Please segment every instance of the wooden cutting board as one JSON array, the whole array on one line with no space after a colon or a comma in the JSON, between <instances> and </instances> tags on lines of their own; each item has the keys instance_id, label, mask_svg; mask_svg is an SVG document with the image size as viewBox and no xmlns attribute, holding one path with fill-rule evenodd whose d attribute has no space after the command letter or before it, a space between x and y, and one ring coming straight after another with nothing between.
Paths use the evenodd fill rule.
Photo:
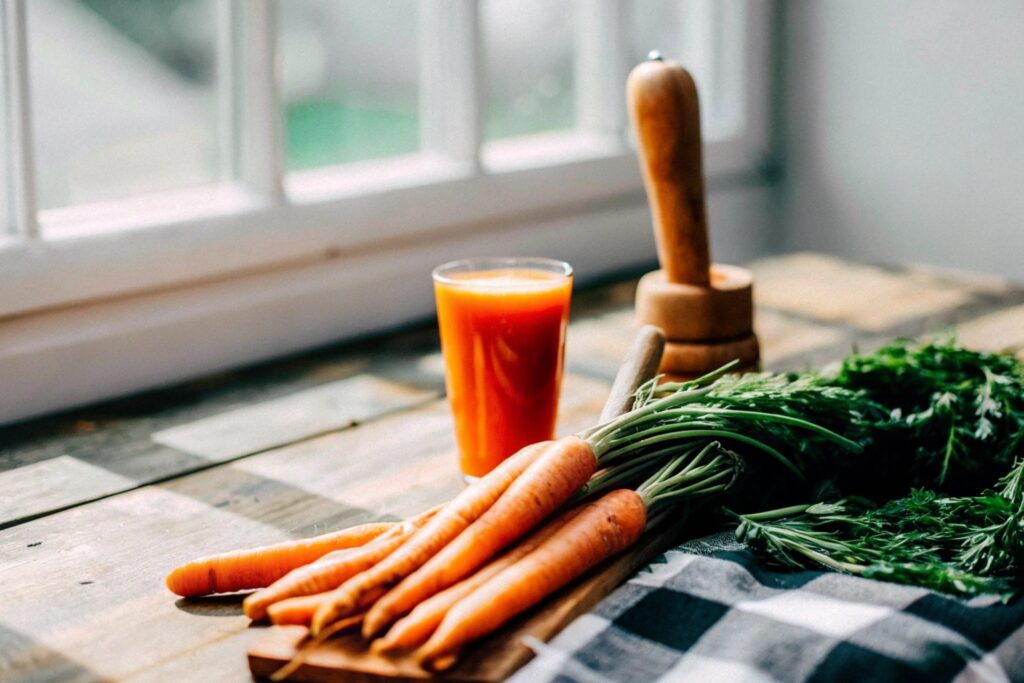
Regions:
<instances>
[{"instance_id":1,"label":"wooden cutting board","mask_svg":"<svg viewBox=\"0 0 1024 683\"><path fill-rule=\"evenodd\" d=\"M455 666L441 675L432 675L422 669L407 656L386 657L369 653L357 632L333 638L307 652L305 663L288 679L297 681L344 682L382 681L382 679L416 681L434 678L442 680L488 682L504 680L532 658L533 653L523 642L523 637L530 636L546 642L576 617L588 610L657 555L679 541L679 529L668 529L649 534L630 552L610 560L490 636L469 647ZM250 669L255 677L269 676L293 658L306 640L307 628L300 626L274 626L247 651Z\"/></svg>"},{"instance_id":2,"label":"wooden cutting board","mask_svg":"<svg viewBox=\"0 0 1024 683\"><path fill-rule=\"evenodd\" d=\"M435 676L423 670L408 656L386 656L371 654L357 632L340 635L314 647L306 647L303 665L289 676L289 680L332 682L437 679L487 682L505 680L534 655L522 641L527 635L546 642L576 617L589 609L658 554L678 541L679 529L668 528L646 533L630 551L597 567L490 636L468 647L456 665L442 675ZM660 363L664 342L663 334L656 327L646 326L639 330L615 379L600 419L604 421L630 409L634 392L641 383L654 375ZM293 659L307 643L307 629L302 626L274 626L247 651L250 669L255 677L268 677Z\"/></svg>"}]
</instances>

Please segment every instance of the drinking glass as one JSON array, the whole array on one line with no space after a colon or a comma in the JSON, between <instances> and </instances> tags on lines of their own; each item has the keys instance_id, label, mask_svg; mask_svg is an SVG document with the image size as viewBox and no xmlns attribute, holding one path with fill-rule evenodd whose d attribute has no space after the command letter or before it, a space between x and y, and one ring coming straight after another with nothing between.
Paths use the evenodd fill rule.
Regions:
<instances>
[{"instance_id":1,"label":"drinking glass","mask_svg":"<svg viewBox=\"0 0 1024 683\"><path fill-rule=\"evenodd\" d=\"M433 274L447 392L454 418L461 470L466 478L480 477L525 445L553 438L563 366L564 348L572 285L572 268L566 262L541 258L478 258L450 262L435 268Z\"/></svg>"}]
</instances>

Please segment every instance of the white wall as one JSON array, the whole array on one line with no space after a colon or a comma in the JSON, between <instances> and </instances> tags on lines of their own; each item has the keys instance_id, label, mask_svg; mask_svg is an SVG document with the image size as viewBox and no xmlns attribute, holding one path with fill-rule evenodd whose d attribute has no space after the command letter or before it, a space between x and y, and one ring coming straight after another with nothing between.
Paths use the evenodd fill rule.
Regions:
<instances>
[{"instance_id":1,"label":"white wall","mask_svg":"<svg viewBox=\"0 0 1024 683\"><path fill-rule=\"evenodd\" d=\"M825 250L857 258L885 262L911 261L988 271L1024 281L1024 2L1017 0L787 0L782 7L783 98L782 155L786 178L782 188L782 227L788 248Z\"/></svg>"}]
</instances>

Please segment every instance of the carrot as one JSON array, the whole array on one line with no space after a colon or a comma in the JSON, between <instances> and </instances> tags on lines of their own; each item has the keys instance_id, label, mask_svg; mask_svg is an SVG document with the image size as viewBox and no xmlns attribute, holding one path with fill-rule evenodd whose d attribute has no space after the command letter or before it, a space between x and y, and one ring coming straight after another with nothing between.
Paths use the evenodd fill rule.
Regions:
<instances>
[{"instance_id":1,"label":"carrot","mask_svg":"<svg viewBox=\"0 0 1024 683\"><path fill-rule=\"evenodd\" d=\"M332 598L321 605L311 624L311 631L314 635L330 622L368 608L381 594L420 567L475 520L487 511L502 494L553 442L543 442L525 447L462 491L421 530L398 550L371 568L349 579L335 590Z\"/></svg>"},{"instance_id":2,"label":"carrot","mask_svg":"<svg viewBox=\"0 0 1024 683\"><path fill-rule=\"evenodd\" d=\"M319 593L329 591L350 577L370 567L398 547L408 537L401 535L390 535L361 548L338 552L307 566L298 568L267 587L246 597L243 603L243 612L254 621L264 618L270 605L289 598Z\"/></svg>"},{"instance_id":3,"label":"carrot","mask_svg":"<svg viewBox=\"0 0 1024 683\"><path fill-rule=\"evenodd\" d=\"M368 638L431 596L467 577L505 547L529 531L568 500L596 472L597 460L591 446L579 437L568 436L558 440L530 465L487 511L421 567L378 600L368 612L363 624L363 636ZM324 624L320 614L329 614L331 602L325 602L313 620L314 629Z\"/></svg>"},{"instance_id":4,"label":"carrot","mask_svg":"<svg viewBox=\"0 0 1024 683\"><path fill-rule=\"evenodd\" d=\"M234 551L200 558L177 567L167 575L166 584L171 591L185 597L266 587L297 567L308 564L333 551L361 546L393 527L394 523L371 523L309 538L284 542L256 548Z\"/></svg>"},{"instance_id":5,"label":"carrot","mask_svg":"<svg viewBox=\"0 0 1024 683\"><path fill-rule=\"evenodd\" d=\"M303 625L309 625L313 614L321 601L327 596L328 592L287 598L269 605L266 610L269 620L275 625L288 625L292 624Z\"/></svg>"},{"instance_id":6,"label":"carrot","mask_svg":"<svg viewBox=\"0 0 1024 683\"><path fill-rule=\"evenodd\" d=\"M441 505L393 527L363 547L338 551L323 557L311 564L297 568L268 586L246 597L243 603L243 611L250 619L258 620L263 618L269 605L287 598L324 592L335 588L349 578L371 567L399 547L430 519L441 507Z\"/></svg>"},{"instance_id":7,"label":"carrot","mask_svg":"<svg viewBox=\"0 0 1024 683\"><path fill-rule=\"evenodd\" d=\"M492 578L450 610L426 644L416 652L416 657L424 666L435 670L448 666L459 649L468 642L491 632L598 563L631 545L639 538L646 525L645 502L638 493L625 489L618 489L583 507L577 515L533 551Z\"/></svg>"},{"instance_id":8,"label":"carrot","mask_svg":"<svg viewBox=\"0 0 1024 683\"><path fill-rule=\"evenodd\" d=\"M453 606L507 567L513 564L536 548L579 512L579 508L574 508L559 516L534 533L530 537L464 580L434 595L418 605L406 616L394 624L385 635L372 643L371 650L377 653L417 647L427 640Z\"/></svg>"}]
</instances>

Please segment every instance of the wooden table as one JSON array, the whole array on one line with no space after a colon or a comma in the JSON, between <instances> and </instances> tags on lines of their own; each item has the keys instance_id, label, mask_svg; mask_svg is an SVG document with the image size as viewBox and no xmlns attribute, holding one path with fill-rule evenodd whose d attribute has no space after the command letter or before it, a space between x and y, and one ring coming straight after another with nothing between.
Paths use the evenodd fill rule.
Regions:
<instances>
[{"instance_id":1,"label":"wooden table","mask_svg":"<svg viewBox=\"0 0 1024 683\"><path fill-rule=\"evenodd\" d=\"M455 467L451 421L442 393L442 370L433 323L385 339L333 348L0 430L0 680L248 680L244 648L261 633L241 615L239 597L194 601L176 600L163 586L163 575L173 566L198 554L283 540L374 519L406 516L453 495L461 486ZM755 262L758 328L768 369L797 369L835 360L856 344L864 350L892 338L957 328L962 342L984 348L1024 347L1024 292L998 279L922 269L855 265L812 254L797 254ZM562 432L578 430L594 420L632 335L631 309L635 279L576 294L560 420Z\"/></svg>"}]
</instances>

